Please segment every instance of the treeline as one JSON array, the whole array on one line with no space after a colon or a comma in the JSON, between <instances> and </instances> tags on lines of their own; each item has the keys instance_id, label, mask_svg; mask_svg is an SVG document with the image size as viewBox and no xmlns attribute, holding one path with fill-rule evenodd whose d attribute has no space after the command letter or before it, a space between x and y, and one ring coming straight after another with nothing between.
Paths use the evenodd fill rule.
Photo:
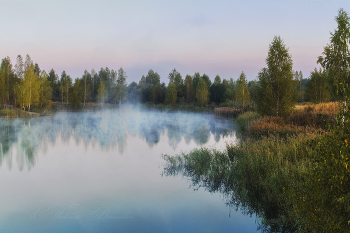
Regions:
<instances>
[{"instance_id":1,"label":"treeline","mask_svg":"<svg viewBox=\"0 0 350 233\"><path fill-rule=\"evenodd\" d=\"M266 60L267 67L260 70L257 80L248 81L243 71L238 79L222 79L217 74L213 83L207 74L200 75L197 71L194 75L187 75L183 77L175 68L168 74L169 84L160 81L160 75L151 69L138 83L132 81L128 86L126 72L121 68L117 71L102 67L98 73L93 69L89 73L86 69L82 76L73 80L64 70L60 76L52 69L47 73L44 69L42 72L37 62L35 65L28 54L24 62L21 55L17 56L14 68L9 57L2 59L0 70L0 100L2 104L13 105L29 111L32 106L43 108L49 108L53 102L59 102L63 104L69 104L75 108L88 102L94 102L115 104L128 103L144 103L172 105L177 104L195 104L199 106L204 106L208 104L233 107L243 107L248 104L254 103L261 115L270 115L281 116L288 115L297 102L309 101L315 103L327 102L331 100L340 100L343 96L340 86L349 82L349 72L350 68L348 44L349 40L349 16L341 9L337 18L338 26L336 32L332 34L331 43L324 48L323 56L319 57L317 62L323 67L312 71L309 78L304 79L301 71L293 71L293 65L291 55L280 37L275 37L270 45L268 56Z\"/></svg>"},{"instance_id":2,"label":"treeline","mask_svg":"<svg viewBox=\"0 0 350 233\"><path fill-rule=\"evenodd\" d=\"M186 75L184 79L181 74L175 69L170 72L168 76L169 81L168 85L160 82L160 75L152 70L149 70L146 76L143 75L138 83L133 82L128 85L126 81L127 77L126 73L122 67L117 71L102 67L98 73L93 69L89 73L86 69L81 77L74 79L64 71L59 76L52 68L48 73L44 70L41 70L37 63L34 64L29 55L26 55L25 62L20 54L16 59L16 64L13 66L9 57L2 59L0 71L0 100L2 104L14 105L25 110L30 110L33 106L41 108L47 108L51 106L52 102L59 102L63 104L69 104L76 108L88 102L94 102L115 104L128 103L177 104L196 104L203 107L209 103L226 106L236 107L240 107L250 103L256 96L256 89L259 84L258 81L247 81L246 76L243 71L237 80L231 79L221 79L219 75L216 76L213 83L208 75L197 72L193 75ZM295 84L296 88L300 88L301 92L305 92L308 80L302 79L301 71L295 73L296 80Z\"/></svg>"}]
</instances>

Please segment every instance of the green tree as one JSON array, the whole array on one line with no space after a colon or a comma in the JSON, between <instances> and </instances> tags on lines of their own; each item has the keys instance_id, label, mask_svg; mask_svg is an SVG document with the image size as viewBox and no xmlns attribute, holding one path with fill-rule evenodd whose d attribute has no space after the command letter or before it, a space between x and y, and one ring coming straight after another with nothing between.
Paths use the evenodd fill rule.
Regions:
<instances>
[{"instance_id":1,"label":"green tree","mask_svg":"<svg viewBox=\"0 0 350 233\"><path fill-rule=\"evenodd\" d=\"M224 101L224 96L226 89L225 85L222 82L221 84L221 79L219 75L218 74L215 78L214 82L210 87L210 101L214 102L217 104L218 104Z\"/></svg>"},{"instance_id":2,"label":"green tree","mask_svg":"<svg viewBox=\"0 0 350 233\"><path fill-rule=\"evenodd\" d=\"M177 98L177 94L176 87L175 83L171 82L170 81L166 90L165 103L168 104L172 104L172 105L176 103Z\"/></svg>"},{"instance_id":3,"label":"green tree","mask_svg":"<svg viewBox=\"0 0 350 233\"><path fill-rule=\"evenodd\" d=\"M290 113L296 102L295 97L296 97L293 79L293 73L292 68L293 66L292 59L288 51L281 38L275 36L269 47L268 57L266 58L267 68L263 68L258 74L259 82L257 105L258 110L261 115L280 116L286 116Z\"/></svg>"},{"instance_id":4,"label":"green tree","mask_svg":"<svg viewBox=\"0 0 350 233\"><path fill-rule=\"evenodd\" d=\"M75 109L79 108L82 102L84 97L83 93L84 93L82 82L82 80L78 78L76 78L74 83L71 89L70 98L70 102L74 108Z\"/></svg>"},{"instance_id":5,"label":"green tree","mask_svg":"<svg viewBox=\"0 0 350 233\"><path fill-rule=\"evenodd\" d=\"M28 111L30 111L31 105L35 105L34 106L38 105L39 101L40 93L39 94L40 87L40 83L38 77L38 76L34 71L34 66L31 62L31 65L27 66L26 67L23 81L22 79L20 84L21 100L22 98L21 103L23 108L28 107Z\"/></svg>"},{"instance_id":6,"label":"green tree","mask_svg":"<svg viewBox=\"0 0 350 233\"><path fill-rule=\"evenodd\" d=\"M5 82L6 90L6 103L9 104L14 102L14 87L16 83L15 75L13 71L11 61L9 57L5 57L7 58L2 59L1 65L1 69L3 73Z\"/></svg>"},{"instance_id":7,"label":"green tree","mask_svg":"<svg viewBox=\"0 0 350 233\"><path fill-rule=\"evenodd\" d=\"M0 69L0 103L2 104L6 103L7 95L5 76L3 71L4 70Z\"/></svg>"},{"instance_id":8,"label":"green tree","mask_svg":"<svg viewBox=\"0 0 350 233\"><path fill-rule=\"evenodd\" d=\"M328 102L330 99L330 88L328 76L328 72L326 71L322 71L320 68L319 72L315 67L315 69L311 74L311 75L307 91L308 96L311 102L316 103L321 103Z\"/></svg>"},{"instance_id":9,"label":"green tree","mask_svg":"<svg viewBox=\"0 0 350 233\"><path fill-rule=\"evenodd\" d=\"M239 78L236 83L236 100L241 107L244 107L249 101L250 103L250 95L247 84L246 76L243 71L242 72Z\"/></svg>"},{"instance_id":10,"label":"green tree","mask_svg":"<svg viewBox=\"0 0 350 233\"><path fill-rule=\"evenodd\" d=\"M98 94L97 95L98 100L101 104L102 102L102 106L106 101L108 96L108 93L105 87L104 81L101 80L100 83L100 85L97 91Z\"/></svg>"},{"instance_id":11,"label":"green tree","mask_svg":"<svg viewBox=\"0 0 350 233\"><path fill-rule=\"evenodd\" d=\"M199 106L203 106L207 104L209 100L209 94L206 82L205 80L201 78L198 83L196 94L197 102Z\"/></svg>"},{"instance_id":12,"label":"green tree","mask_svg":"<svg viewBox=\"0 0 350 233\"><path fill-rule=\"evenodd\" d=\"M126 89L127 88L126 79L127 78L126 73L123 69L124 68L120 68L118 71L118 75L116 89L116 100L118 100L119 104L120 105L124 99L125 99L127 94Z\"/></svg>"},{"instance_id":13,"label":"green tree","mask_svg":"<svg viewBox=\"0 0 350 233\"><path fill-rule=\"evenodd\" d=\"M43 70L40 75L39 78L40 87L39 90L39 103L40 107L49 107L51 106L52 92L51 82L48 79L48 74Z\"/></svg>"},{"instance_id":14,"label":"green tree","mask_svg":"<svg viewBox=\"0 0 350 233\"><path fill-rule=\"evenodd\" d=\"M333 88L335 97L338 93L341 97L342 95L340 85L343 84L350 84L350 75L349 77L350 69L350 53L349 49L350 37L350 18L347 13L341 8L338 13L338 15L335 19L337 23L337 29L335 29L334 33L331 33L331 41L324 48L323 56L319 56L318 60L317 62L321 64L322 67L328 71L330 76L332 79Z\"/></svg>"},{"instance_id":15,"label":"green tree","mask_svg":"<svg viewBox=\"0 0 350 233\"><path fill-rule=\"evenodd\" d=\"M60 82L58 76L54 70L55 69L51 69L49 73L47 78L50 83L52 90L52 101L59 101L60 99Z\"/></svg>"},{"instance_id":16,"label":"green tree","mask_svg":"<svg viewBox=\"0 0 350 233\"><path fill-rule=\"evenodd\" d=\"M187 103L192 103L194 101L195 91L193 85L192 77L190 75L186 75L185 82L184 81L185 87L185 98Z\"/></svg>"},{"instance_id":17,"label":"green tree","mask_svg":"<svg viewBox=\"0 0 350 233\"><path fill-rule=\"evenodd\" d=\"M84 70L84 73L82 78L83 92L83 97L84 107L86 103L86 102L90 100L91 100L91 76L87 70Z\"/></svg>"},{"instance_id":18,"label":"green tree","mask_svg":"<svg viewBox=\"0 0 350 233\"><path fill-rule=\"evenodd\" d=\"M70 76L65 73L67 72L63 71L61 75L60 86L60 92L62 103L62 105L65 101L68 105L69 101L69 95L70 89L72 85L72 80Z\"/></svg>"}]
</instances>

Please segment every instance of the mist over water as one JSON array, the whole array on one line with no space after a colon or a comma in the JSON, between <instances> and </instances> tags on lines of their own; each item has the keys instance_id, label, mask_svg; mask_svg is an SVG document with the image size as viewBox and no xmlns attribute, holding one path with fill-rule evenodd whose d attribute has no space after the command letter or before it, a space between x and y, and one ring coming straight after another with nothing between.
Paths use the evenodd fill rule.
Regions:
<instances>
[{"instance_id":1,"label":"mist over water","mask_svg":"<svg viewBox=\"0 0 350 233\"><path fill-rule=\"evenodd\" d=\"M197 146L201 146L207 143L212 134L216 142L219 142L221 138L235 137L234 126L231 121L215 119L213 115L193 113L152 111L144 110L130 106L124 106L123 108L112 110L106 110L95 112L61 112L51 117L45 117L29 119L0 119L0 165L6 163L11 170L13 160L12 156L13 149L16 149L17 155L16 160L21 171L25 165L30 169L34 166L40 149L45 153L48 145L54 145L58 139L66 143L73 139L77 145L83 144L86 149L90 145L97 145L104 150L112 150L117 149L121 155L123 153L129 136L138 137L146 141L147 145L151 148L159 143L161 136L167 136L169 147L176 149L182 139L188 144L193 140ZM134 143L130 141L127 143Z\"/></svg>"},{"instance_id":2,"label":"mist over water","mask_svg":"<svg viewBox=\"0 0 350 233\"><path fill-rule=\"evenodd\" d=\"M165 163L162 154L174 155L192 150L202 146L224 151L226 143L236 143L235 125L232 121L215 118L213 114L155 111L142 110L131 106L127 106L118 109L93 112L60 112L53 116L28 119L0 119L0 197L1 201L0 216L0 232L79 232L233 232L256 232L255 219L237 212L233 213L223 200L222 193L210 193L203 189L193 191L190 180L180 176L173 177L163 176Z\"/></svg>"}]
</instances>

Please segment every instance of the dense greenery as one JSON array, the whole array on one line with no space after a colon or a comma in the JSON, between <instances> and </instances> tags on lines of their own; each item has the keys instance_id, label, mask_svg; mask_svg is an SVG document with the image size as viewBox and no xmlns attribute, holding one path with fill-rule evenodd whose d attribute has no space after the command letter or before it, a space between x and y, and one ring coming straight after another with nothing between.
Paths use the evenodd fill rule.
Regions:
<instances>
[{"instance_id":1,"label":"dense greenery","mask_svg":"<svg viewBox=\"0 0 350 233\"><path fill-rule=\"evenodd\" d=\"M280 37L275 37L269 47L268 57L266 58L267 68L264 68L260 71L258 76L260 85L258 89L257 97L256 101L258 106L258 110L261 115L280 116L287 116L291 111L296 101L296 96L293 79L292 63L292 59L285 45Z\"/></svg>"},{"instance_id":2,"label":"dense greenery","mask_svg":"<svg viewBox=\"0 0 350 233\"><path fill-rule=\"evenodd\" d=\"M211 192L220 192L224 194L228 205L235 206L244 212L249 214L256 213L260 220L260 228L267 232L348 232L350 228L350 172L349 162L350 149L349 145L350 121L350 110L341 107L336 118L336 125L330 123L328 133L317 133L317 129L300 131L293 127L289 129L289 136L281 137L279 130L275 131L275 125L270 125L270 134L266 137L253 137L236 145L227 145L227 149L223 152L204 148L196 149L187 154L183 154L176 156L163 156L167 163L164 169L164 175L181 175L189 178L195 188L202 187ZM246 122L259 117L255 113L247 112L240 116L238 124L246 127ZM297 134L292 133L297 130ZM286 125L285 129L290 126Z\"/></svg>"}]
</instances>

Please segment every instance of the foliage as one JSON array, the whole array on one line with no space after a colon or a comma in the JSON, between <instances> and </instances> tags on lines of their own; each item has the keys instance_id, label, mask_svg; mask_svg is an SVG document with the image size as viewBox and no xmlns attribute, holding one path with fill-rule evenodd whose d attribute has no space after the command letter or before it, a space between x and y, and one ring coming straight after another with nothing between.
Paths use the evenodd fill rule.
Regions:
<instances>
[{"instance_id":1,"label":"foliage","mask_svg":"<svg viewBox=\"0 0 350 233\"><path fill-rule=\"evenodd\" d=\"M113 97L114 101L118 101L119 102L119 106L126 98L127 94L126 87L127 89L126 78L127 78L126 73L123 69L122 66L118 71L118 75L116 87L115 85L114 90L114 95Z\"/></svg>"},{"instance_id":2,"label":"foliage","mask_svg":"<svg viewBox=\"0 0 350 233\"><path fill-rule=\"evenodd\" d=\"M67 72L63 71L61 75L60 86L60 96L63 104L64 102L68 104L69 102L69 91L72 84L72 80L70 76L65 73Z\"/></svg>"},{"instance_id":3,"label":"foliage","mask_svg":"<svg viewBox=\"0 0 350 233\"><path fill-rule=\"evenodd\" d=\"M190 75L186 75L185 82L184 80L185 90L185 99L187 103L192 103L194 101L195 91L193 85L192 77Z\"/></svg>"},{"instance_id":4,"label":"foliage","mask_svg":"<svg viewBox=\"0 0 350 233\"><path fill-rule=\"evenodd\" d=\"M44 69L40 74L39 79L40 86L39 91L39 103L40 107L49 107L51 106L52 92L51 82L48 80L48 76Z\"/></svg>"},{"instance_id":5,"label":"foliage","mask_svg":"<svg viewBox=\"0 0 350 233\"><path fill-rule=\"evenodd\" d=\"M74 83L72 89L71 87L70 102L71 103L75 110L80 107L81 104L83 100L83 89L81 85L82 81L81 79L77 78Z\"/></svg>"},{"instance_id":6,"label":"foliage","mask_svg":"<svg viewBox=\"0 0 350 233\"><path fill-rule=\"evenodd\" d=\"M350 78L349 74L350 66L350 52L349 48L350 38L350 18L347 13L342 8L338 11L338 15L335 19L337 23L337 27L333 33L331 33L331 39L329 44L324 47L323 56L319 56L318 60L317 62L321 64L324 69L328 71L332 80L334 95L338 95L342 96L344 94L340 88L341 84L350 84Z\"/></svg>"},{"instance_id":7,"label":"foliage","mask_svg":"<svg viewBox=\"0 0 350 233\"><path fill-rule=\"evenodd\" d=\"M328 102L330 99L330 88L328 76L328 72L320 70L318 71L315 67L315 69L311 74L309 85L307 91L308 96L311 102L316 103L321 103Z\"/></svg>"},{"instance_id":8,"label":"foliage","mask_svg":"<svg viewBox=\"0 0 350 233\"><path fill-rule=\"evenodd\" d=\"M38 77L38 76L34 71L34 66L32 62L31 64L25 67L24 79L20 81L19 90L19 101L22 108L28 107L29 111L30 111L31 104L32 105L38 105L39 101L39 97L40 83Z\"/></svg>"},{"instance_id":9,"label":"foliage","mask_svg":"<svg viewBox=\"0 0 350 233\"><path fill-rule=\"evenodd\" d=\"M217 75L213 84L211 85L210 90L210 98L211 102L215 102L217 104L221 103L223 100L225 92L226 87L225 86L222 82L221 84L221 79L219 75Z\"/></svg>"},{"instance_id":10,"label":"foliage","mask_svg":"<svg viewBox=\"0 0 350 233\"><path fill-rule=\"evenodd\" d=\"M166 91L165 103L168 104L172 105L176 103L177 95L176 87L175 83L174 83L170 81Z\"/></svg>"},{"instance_id":11,"label":"foliage","mask_svg":"<svg viewBox=\"0 0 350 233\"><path fill-rule=\"evenodd\" d=\"M242 107L249 102L250 102L250 94L248 89L247 84L246 76L243 71L242 72L239 78L236 83L236 100L239 104Z\"/></svg>"},{"instance_id":12,"label":"foliage","mask_svg":"<svg viewBox=\"0 0 350 233\"><path fill-rule=\"evenodd\" d=\"M209 100L209 94L207 86L205 80L201 78L199 81L197 88L196 93L197 102L199 106L203 106L207 104Z\"/></svg>"},{"instance_id":13,"label":"foliage","mask_svg":"<svg viewBox=\"0 0 350 233\"><path fill-rule=\"evenodd\" d=\"M350 126L350 112L348 107L345 105L341 107L336 119L336 125L330 128L330 133L324 135L320 138L314 139L308 143L314 149L307 154L313 162L307 165L304 170L293 184L293 189L291 192L291 201L294 207L293 215L295 214L304 232L348 232L350 229L350 170L349 162L350 150L349 142ZM348 97L346 103L350 100Z\"/></svg>"},{"instance_id":14,"label":"foliage","mask_svg":"<svg viewBox=\"0 0 350 233\"><path fill-rule=\"evenodd\" d=\"M236 120L237 125L242 129L245 129L249 128L251 122L256 120L260 118L260 115L256 112L248 111L239 115Z\"/></svg>"},{"instance_id":15,"label":"foliage","mask_svg":"<svg viewBox=\"0 0 350 233\"><path fill-rule=\"evenodd\" d=\"M258 74L259 80L259 87L256 101L257 103L258 111L261 115L276 116L280 116L285 117L289 115L296 102L295 88L293 86L292 58L289 54L288 50L280 37L275 37L269 47L269 52L266 60L267 68L263 68Z\"/></svg>"}]
</instances>

